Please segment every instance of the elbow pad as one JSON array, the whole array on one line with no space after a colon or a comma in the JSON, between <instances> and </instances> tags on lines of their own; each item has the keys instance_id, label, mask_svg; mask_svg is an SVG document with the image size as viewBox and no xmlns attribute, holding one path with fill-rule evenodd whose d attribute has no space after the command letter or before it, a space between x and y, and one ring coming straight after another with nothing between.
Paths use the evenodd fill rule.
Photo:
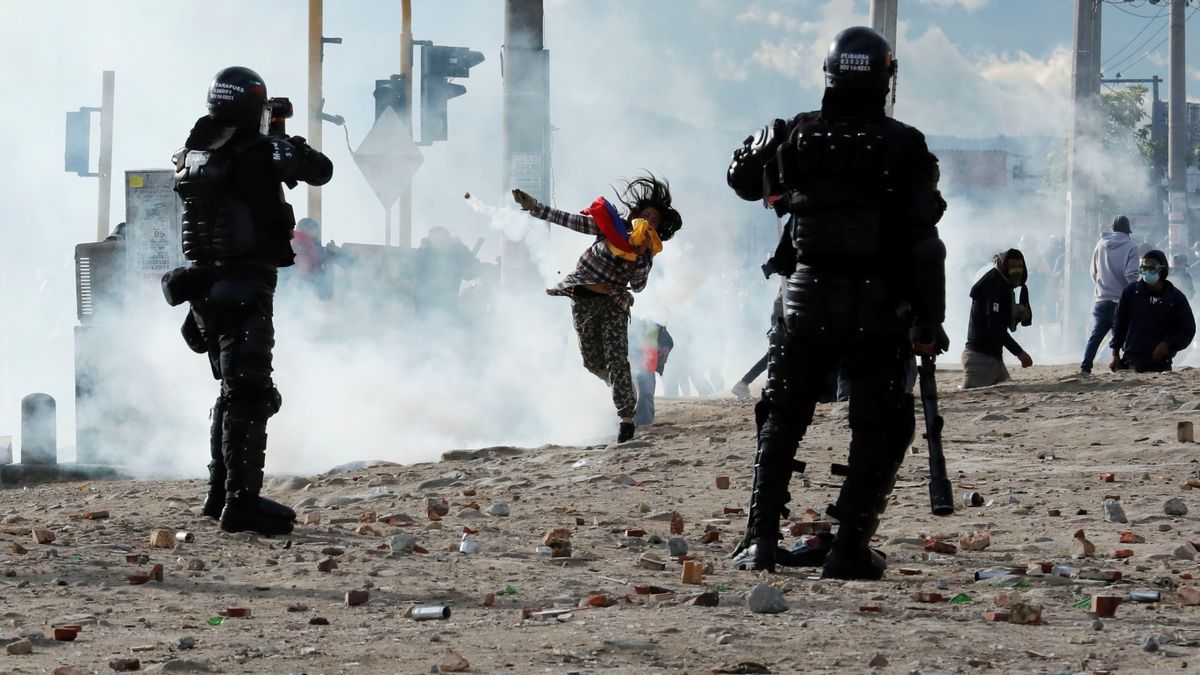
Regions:
<instances>
[{"instance_id":1,"label":"elbow pad","mask_svg":"<svg viewBox=\"0 0 1200 675\"><path fill-rule=\"evenodd\" d=\"M783 119L775 119L772 123L766 126L754 135L746 138L743 142L743 146L735 152L727 173L727 183L743 200L752 201L767 198L764 176L764 170L768 162L774 158L778 148L786 136L787 124Z\"/></svg>"},{"instance_id":2,"label":"elbow pad","mask_svg":"<svg viewBox=\"0 0 1200 675\"><path fill-rule=\"evenodd\" d=\"M917 243L914 249L914 259L916 274L915 284L916 296L914 304L917 322L940 325L945 319L945 269L946 247L934 231L934 236Z\"/></svg>"},{"instance_id":3,"label":"elbow pad","mask_svg":"<svg viewBox=\"0 0 1200 675\"><path fill-rule=\"evenodd\" d=\"M292 182L301 181L314 185L323 185L331 179L333 171L332 162L322 153L308 145L303 137L296 136L286 140L272 139L273 160L278 175L281 181Z\"/></svg>"}]
</instances>

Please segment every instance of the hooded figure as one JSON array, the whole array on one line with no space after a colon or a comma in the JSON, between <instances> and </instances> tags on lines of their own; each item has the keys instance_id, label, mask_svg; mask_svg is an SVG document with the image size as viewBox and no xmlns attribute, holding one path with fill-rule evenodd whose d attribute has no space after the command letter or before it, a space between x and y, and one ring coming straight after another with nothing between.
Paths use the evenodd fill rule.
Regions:
<instances>
[{"instance_id":1,"label":"hooded figure","mask_svg":"<svg viewBox=\"0 0 1200 675\"><path fill-rule=\"evenodd\" d=\"M1138 247L1132 240L1129 220L1125 215L1119 215L1113 221L1110 232L1102 235L1094 250L1090 270L1094 284L1093 329L1086 345L1083 359L1080 365L1080 373L1090 374L1101 342L1112 328L1118 302L1125 287L1138 280Z\"/></svg>"},{"instance_id":2,"label":"hooded figure","mask_svg":"<svg viewBox=\"0 0 1200 675\"><path fill-rule=\"evenodd\" d=\"M1125 288L1118 304L1113 330L1111 370L1130 368L1137 372L1159 372L1172 370L1172 358L1189 345L1195 334L1195 322L1188 300L1167 278L1170 270L1165 253L1152 249L1143 256L1139 269L1140 279Z\"/></svg>"},{"instance_id":3,"label":"hooded figure","mask_svg":"<svg viewBox=\"0 0 1200 675\"><path fill-rule=\"evenodd\" d=\"M992 385L1009 380L1009 374L1003 362L1003 348L1019 358L1022 367L1032 366L1032 359L1010 334L1018 325L1029 326L1033 323L1027 284L1028 274L1023 254L1017 249L1010 249L993 257L994 266L975 283L970 292L972 303L966 348L963 353L964 389ZM1020 299L1014 303L1014 291L1020 288Z\"/></svg>"}]
</instances>

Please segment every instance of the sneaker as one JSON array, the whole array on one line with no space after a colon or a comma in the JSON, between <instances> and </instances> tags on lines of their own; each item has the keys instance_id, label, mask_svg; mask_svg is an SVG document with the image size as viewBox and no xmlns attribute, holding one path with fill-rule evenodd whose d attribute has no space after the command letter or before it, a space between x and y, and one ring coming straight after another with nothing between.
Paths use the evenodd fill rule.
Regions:
<instances>
[{"instance_id":1,"label":"sneaker","mask_svg":"<svg viewBox=\"0 0 1200 675\"><path fill-rule=\"evenodd\" d=\"M731 392L735 397L740 399L749 398L751 394L747 383L739 381L732 386Z\"/></svg>"},{"instance_id":2,"label":"sneaker","mask_svg":"<svg viewBox=\"0 0 1200 675\"><path fill-rule=\"evenodd\" d=\"M618 443L623 443L631 440L634 436L635 427L634 423L630 423L622 422L619 428L619 432L617 440Z\"/></svg>"}]
</instances>

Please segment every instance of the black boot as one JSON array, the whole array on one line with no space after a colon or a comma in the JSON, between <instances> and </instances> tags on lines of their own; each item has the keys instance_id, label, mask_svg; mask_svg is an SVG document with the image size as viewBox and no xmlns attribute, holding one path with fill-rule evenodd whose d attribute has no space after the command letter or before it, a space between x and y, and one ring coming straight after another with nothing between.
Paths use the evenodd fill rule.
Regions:
<instances>
[{"instance_id":1,"label":"black boot","mask_svg":"<svg viewBox=\"0 0 1200 675\"><path fill-rule=\"evenodd\" d=\"M293 531L294 512L285 506L260 497L265 459L266 435L266 416L249 419L231 408L225 417L223 449L227 467L226 502L220 517L221 529L227 532L253 531L265 535L287 534Z\"/></svg>"},{"instance_id":2,"label":"black boot","mask_svg":"<svg viewBox=\"0 0 1200 675\"><path fill-rule=\"evenodd\" d=\"M852 474L846 478L836 504L829 507L827 511L839 521L839 527L823 566L822 576L826 578L870 580L881 579L886 569L886 557L882 552L870 547L870 543L879 525L879 516L883 511L896 476L894 470L888 474Z\"/></svg>"},{"instance_id":3,"label":"black boot","mask_svg":"<svg viewBox=\"0 0 1200 675\"><path fill-rule=\"evenodd\" d=\"M223 431L223 425L226 403L226 398L222 395L217 398L216 402L210 412L210 451L211 459L208 465L210 476L208 487L208 492L203 505L203 515L218 520L225 505L226 497L225 483L227 477L222 445Z\"/></svg>"},{"instance_id":4,"label":"black boot","mask_svg":"<svg viewBox=\"0 0 1200 675\"><path fill-rule=\"evenodd\" d=\"M625 422L621 422L619 428L619 432L617 440L618 443L623 443L629 441L634 437L635 427L635 423Z\"/></svg>"}]
</instances>

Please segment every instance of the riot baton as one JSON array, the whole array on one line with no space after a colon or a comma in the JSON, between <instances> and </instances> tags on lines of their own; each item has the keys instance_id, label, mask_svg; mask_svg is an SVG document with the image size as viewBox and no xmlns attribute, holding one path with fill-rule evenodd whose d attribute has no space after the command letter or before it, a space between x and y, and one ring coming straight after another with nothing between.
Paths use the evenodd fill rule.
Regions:
<instances>
[{"instance_id":1,"label":"riot baton","mask_svg":"<svg viewBox=\"0 0 1200 675\"><path fill-rule=\"evenodd\" d=\"M918 369L922 404L926 430L924 436L928 446L930 473L929 488L931 513L938 516L947 516L954 514L953 488L947 476L947 468L942 446L942 432L944 421L938 410L938 399L935 374L935 358L927 355L921 355L921 364Z\"/></svg>"}]
</instances>

